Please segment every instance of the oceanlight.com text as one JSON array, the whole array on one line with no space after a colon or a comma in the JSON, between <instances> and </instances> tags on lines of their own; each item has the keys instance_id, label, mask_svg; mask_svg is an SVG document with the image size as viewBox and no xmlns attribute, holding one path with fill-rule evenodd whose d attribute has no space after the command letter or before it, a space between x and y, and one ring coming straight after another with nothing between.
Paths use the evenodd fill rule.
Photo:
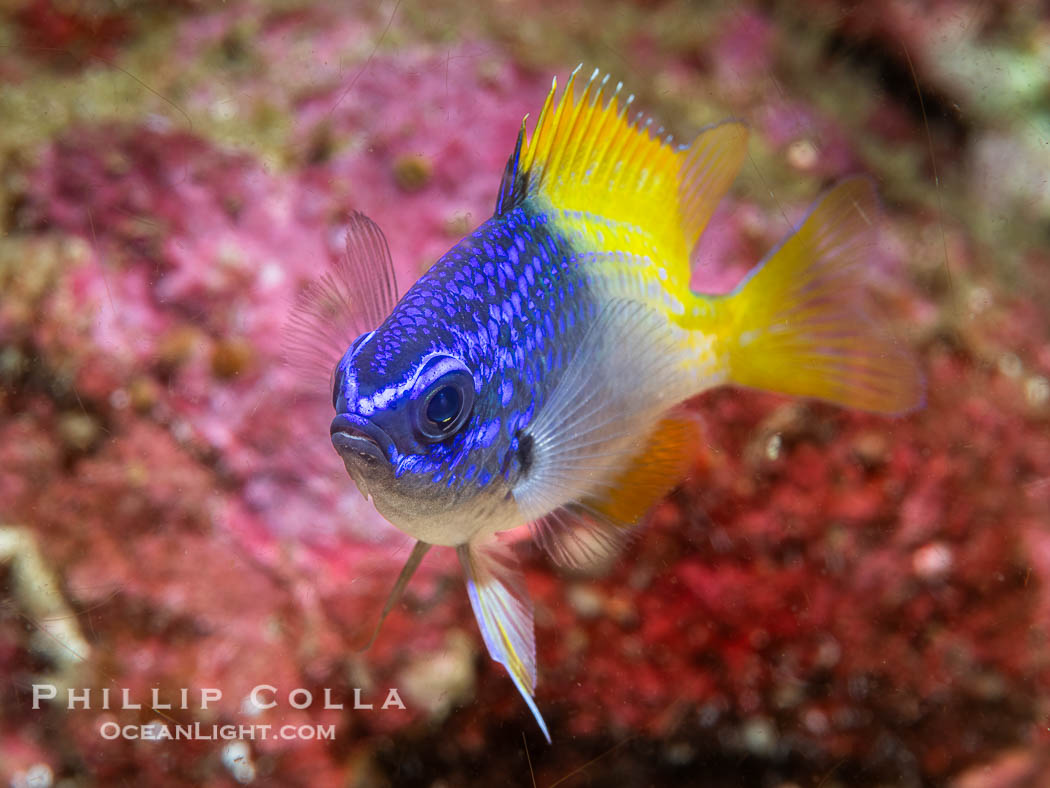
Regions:
<instances>
[{"instance_id":1,"label":"oceanlight.com text","mask_svg":"<svg viewBox=\"0 0 1050 788\"><path fill-rule=\"evenodd\" d=\"M110 721L100 724L99 733L102 738L109 740L116 739L158 741L192 740L197 741L335 740L335 724L278 725L266 724L203 724L198 722L186 724L173 724L157 721L143 725L131 724L122 725L116 722Z\"/></svg>"}]
</instances>

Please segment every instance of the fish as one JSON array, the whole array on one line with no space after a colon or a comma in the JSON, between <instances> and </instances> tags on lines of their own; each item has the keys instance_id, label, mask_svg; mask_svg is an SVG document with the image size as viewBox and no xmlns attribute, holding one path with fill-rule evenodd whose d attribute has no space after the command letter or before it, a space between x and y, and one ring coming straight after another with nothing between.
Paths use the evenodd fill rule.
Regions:
<instances>
[{"instance_id":1,"label":"fish","mask_svg":"<svg viewBox=\"0 0 1050 788\"><path fill-rule=\"evenodd\" d=\"M536 702L537 672L533 609L520 563L502 535L520 527L560 566L577 567L618 555L653 506L686 476L701 440L698 418L684 403L705 390L726 385L766 390L889 415L909 413L924 403L924 380L911 354L872 318L863 283L881 207L868 177L847 177L818 198L801 222L728 294L702 294L691 290L690 254L747 157L748 127L735 119L705 127L685 146L632 110L633 98L596 70L579 92L576 68L559 98L556 77L530 135L526 115L500 182L493 216L452 246L400 297L388 246L379 226L356 211L347 224L346 251L320 281L305 290L292 317L297 345L320 341L333 349L331 442L349 476L385 519L417 541L379 617L376 634L431 546L456 549L469 597L488 655L503 666L549 742L551 735Z\"/></svg>"}]
</instances>

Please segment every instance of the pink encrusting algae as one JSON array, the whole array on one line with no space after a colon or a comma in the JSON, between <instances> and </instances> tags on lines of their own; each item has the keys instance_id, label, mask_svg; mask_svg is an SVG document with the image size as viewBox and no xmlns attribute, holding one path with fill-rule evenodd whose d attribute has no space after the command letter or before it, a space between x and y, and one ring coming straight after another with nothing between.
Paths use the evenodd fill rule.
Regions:
<instances>
[{"instance_id":1,"label":"pink encrusting algae","mask_svg":"<svg viewBox=\"0 0 1050 788\"><path fill-rule=\"evenodd\" d=\"M177 722L336 723L337 741L253 741L249 759L257 779L283 785L486 782L512 771L528 781L520 732L530 724L503 672L486 660L452 559L431 554L371 650L358 654L404 557L407 542L352 488L327 442L328 381L306 381L282 362L281 325L300 287L338 253L348 212L361 209L386 230L402 293L428 263L492 212L499 177L523 116L577 52L553 54L565 61L521 66L513 31L450 46L400 20L367 64L388 17L357 11L276 10L197 8L169 23L180 80L165 91L196 124L188 129L177 112L71 123L5 159L0 279L0 534L20 548L0 555L6 597L0 613L0 778L12 781L45 767L55 778L164 785L232 785L221 741L137 742L99 738L102 721L150 723L157 711L31 709L29 686L49 676L78 687L121 687L146 700L151 688L220 687L224 697L207 710L164 711ZM536 604L539 692L556 746L528 742L538 785L550 784L626 739L585 774L627 785L693 779L699 771L735 784L879 784L1033 785L1046 767L1050 593L1050 356L1046 249L1014 247L1016 287L986 262L988 238L938 210L931 178L905 189L893 181L929 166L922 116L887 91L857 113L870 127L865 138L792 78L787 28L765 10L714 18L703 30L709 53L680 40L661 69L641 38L675 17L665 4L646 4L648 17L622 51L700 100L713 94L750 120L764 180L750 173L717 214L697 253L694 284L727 291L819 190L818 180L865 168L886 180L887 208L873 279L879 304L921 356L930 392L925 410L894 422L752 392L716 391L693 402L706 427L690 480L655 508L626 560L568 577L526 550L526 581ZM920 79L949 92L952 82L928 63L943 16L902 28L897 8L883 26L854 14L836 34L870 42L904 30ZM345 710L246 707L252 687L332 689ZM57 575L62 610L34 616L32 571L41 564ZM378 708L390 686L402 687L406 710L351 710L355 686ZM81 663L47 629L50 620L71 622L86 646ZM238 117L255 117L258 150L222 122L231 95ZM37 55L4 52L0 69L26 77L44 67ZM87 37L107 59L120 57L113 20ZM935 136L942 178L963 163ZM880 143L908 149L906 165L876 153ZM48 19L49 3L24 3L23 18ZM656 114L657 88L642 102Z\"/></svg>"}]
</instances>

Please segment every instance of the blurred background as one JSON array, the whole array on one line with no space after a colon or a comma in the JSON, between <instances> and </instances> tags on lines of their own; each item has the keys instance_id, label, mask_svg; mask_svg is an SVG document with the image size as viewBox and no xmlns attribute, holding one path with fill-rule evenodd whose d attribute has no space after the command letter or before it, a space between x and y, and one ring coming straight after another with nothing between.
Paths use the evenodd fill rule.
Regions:
<instances>
[{"instance_id":1,"label":"blurred background","mask_svg":"<svg viewBox=\"0 0 1050 788\"><path fill-rule=\"evenodd\" d=\"M6 0L0 24L0 779L12 785L234 786L696 785L715 786L1050 786L1050 181L1050 9L1045 2L926 2L603 0L383 3ZM357 494L328 442L328 380L304 380L281 363L281 326L297 292L337 253L348 212L361 209L386 230L402 291L443 251L491 214L502 169L526 111L535 118L554 74L562 81L579 62L608 71L680 140L730 115L751 124L750 160L696 252L696 287L724 291L789 230L813 198L843 174L867 173L877 181L886 212L869 280L881 313L919 358L929 383L926 409L896 421L748 391L713 390L693 402L708 431L690 479L655 509L635 546L613 565L568 575L523 544L529 587L537 605L538 701L553 733L548 747L504 671L487 657L450 551L433 550L371 651L357 654L407 553L404 542ZM332 741L141 741L100 735L111 724L334 724ZM66 689L92 690L92 708L67 708ZM57 698L33 710L33 684L54 685ZM258 684L276 687L273 709L251 702ZM201 709L200 688L219 688L223 698ZM288 701L297 688L315 696L303 710ZM406 708L379 708L394 686Z\"/></svg>"}]
</instances>

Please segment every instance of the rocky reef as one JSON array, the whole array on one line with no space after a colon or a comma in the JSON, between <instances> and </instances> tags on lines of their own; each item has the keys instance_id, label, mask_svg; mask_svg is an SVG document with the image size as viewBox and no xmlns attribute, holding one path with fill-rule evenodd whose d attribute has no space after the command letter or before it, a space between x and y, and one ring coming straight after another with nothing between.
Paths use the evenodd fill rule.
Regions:
<instances>
[{"instance_id":1,"label":"rocky reef","mask_svg":"<svg viewBox=\"0 0 1050 788\"><path fill-rule=\"evenodd\" d=\"M743 3L729 9L668 0L472 4L259 2L153 4L16 0L0 26L0 624L0 777L13 785L413 785L576 784L1037 786L1050 769L1050 192L1050 20L1039 2ZM707 427L691 476L651 515L626 558L568 576L523 542L529 588L535 599L541 703L555 744L542 743L505 672L486 657L453 556L433 550L371 650L360 653L408 545L356 492L328 444L329 381L304 379L281 360L281 326L298 292L338 252L348 213L361 209L386 230L402 291L445 249L488 216L523 114L538 111L554 72L562 79L580 60L613 72L680 139L723 117L741 117L753 127L750 161L696 251L694 286L724 292L783 236L819 191L840 176L863 171L876 179L886 208L869 282L880 312L921 361L929 393L924 410L893 420L749 391L715 390L690 403ZM102 725L334 725L335 739L144 741L99 735ZM55 700L34 705L34 685L54 688ZM404 703L381 709L392 686ZM202 709L201 688L222 692Z\"/></svg>"}]
</instances>

